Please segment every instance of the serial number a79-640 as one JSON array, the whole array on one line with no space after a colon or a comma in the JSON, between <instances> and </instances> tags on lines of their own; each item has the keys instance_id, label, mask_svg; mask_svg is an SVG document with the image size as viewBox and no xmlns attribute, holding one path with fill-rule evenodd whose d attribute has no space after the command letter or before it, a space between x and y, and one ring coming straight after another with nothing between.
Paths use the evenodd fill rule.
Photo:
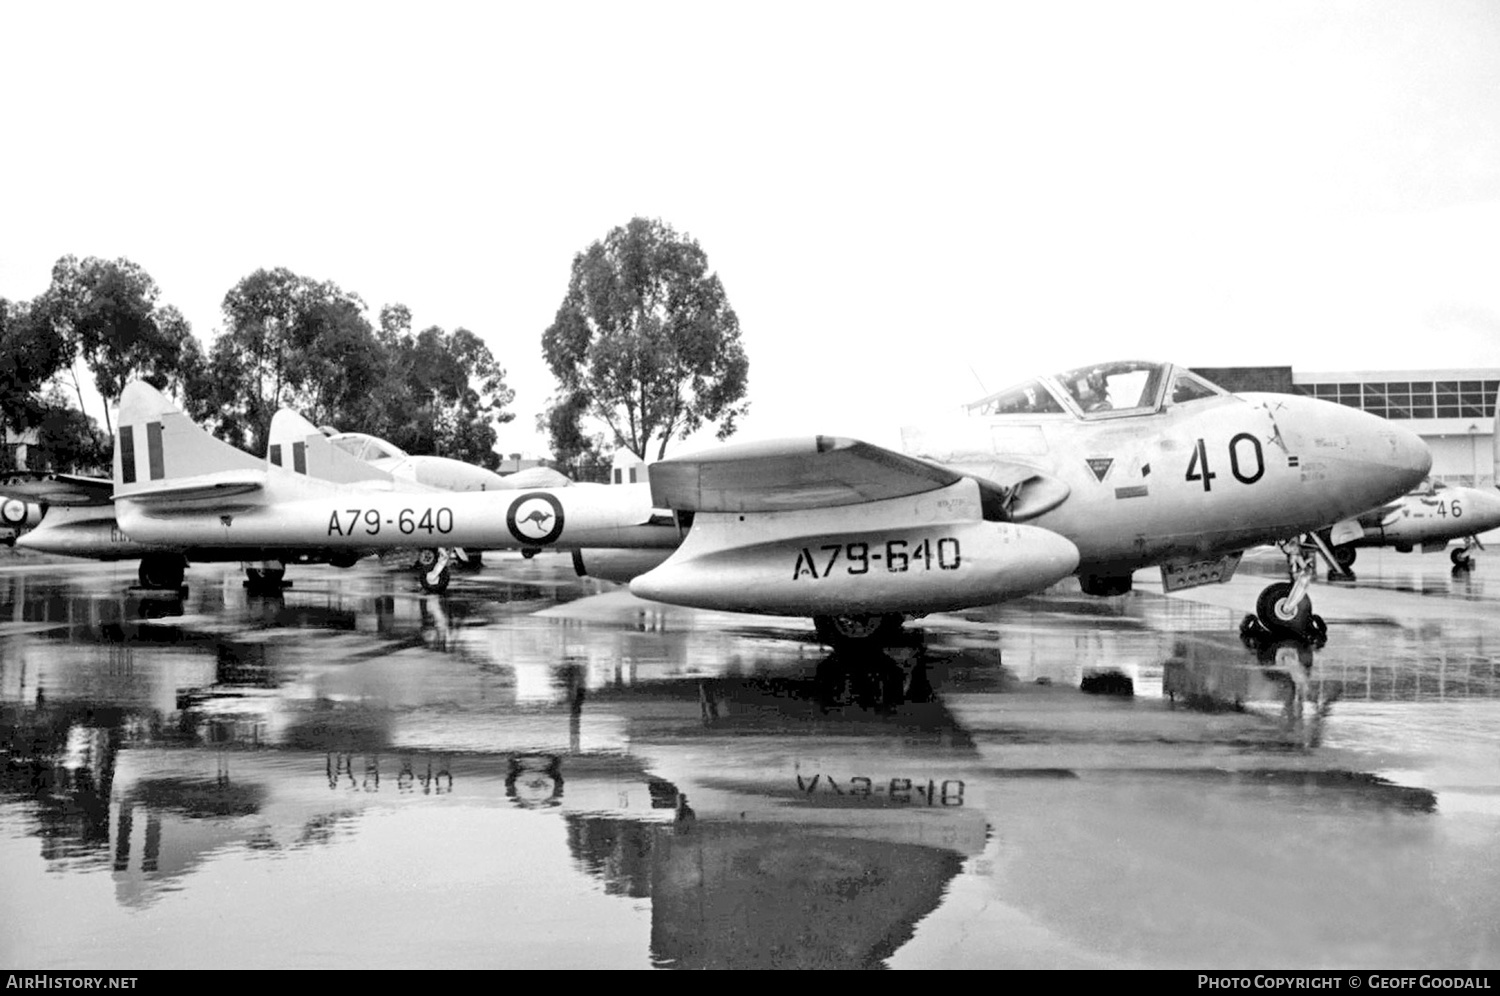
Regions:
<instances>
[{"instance_id":1,"label":"serial number a79-640","mask_svg":"<svg viewBox=\"0 0 1500 996\"><path fill-rule=\"evenodd\" d=\"M397 514L383 518L378 509L355 509L335 510L331 512L328 527L328 536L379 535L383 529L397 531L403 535L411 535L416 533L435 534L447 534L453 530L453 511L446 507L421 509L403 509Z\"/></svg>"},{"instance_id":2,"label":"serial number a79-640","mask_svg":"<svg viewBox=\"0 0 1500 996\"><path fill-rule=\"evenodd\" d=\"M961 779L927 780L905 778L875 779L864 776L850 777L841 785L837 779L818 771L808 778L799 773L796 777L798 791L806 795L825 794L851 797L857 799L880 799L891 803L922 806L960 807L964 805L965 782Z\"/></svg>"},{"instance_id":3,"label":"serial number a79-640","mask_svg":"<svg viewBox=\"0 0 1500 996\"><path fill-rule=\"evenodd\" d=\"M886 573L902 573L915 570L959 570L962 564L959 540L954 537L944 537L936 540L923 539L913 544L906 540L888 540L882 545L860 541L843 544L825 544L814 550L805 546L799 551L794 568L793 581L805 576L814 579L825 578L840 569L850 575L863 575L883 569Z\"/></svg>"}]
</instances>

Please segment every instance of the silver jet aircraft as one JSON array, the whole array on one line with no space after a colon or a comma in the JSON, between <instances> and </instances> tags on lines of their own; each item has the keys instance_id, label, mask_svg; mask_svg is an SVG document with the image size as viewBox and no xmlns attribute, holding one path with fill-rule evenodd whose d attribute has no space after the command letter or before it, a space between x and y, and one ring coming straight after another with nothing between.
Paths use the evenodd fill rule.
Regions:
<instances>
[{"instance_id":1,"label":"silver jet aircraft","mask_svg":"<svg viewBox=\"0 0 1500 996\"><path fill-rule=\"evenodd\" d=\"M1362 547L1394 547L1398 552L1407 553L1419 548L1424 554L1441 551L1456 539L1464 543L1449 550L1452 565L1462 571L1473 568L1472 550L1484 548L1478 538L1480 534L1500 528L1500 494L1488 489L1450 485L1437 481L1427 481L1418 490L1332 527L1327 537L1337 570L1330 569L1330 577L1342 576L1352 579L1357 550Z\"/></svg>"},{"instance_id":2,"label":"silver jet aircraft","mask_svg":"<svg viewBox=\"0 0 1500 996\"><path fill-rule=\"evenodd\" d=\"M251 584L279 584L289 563L328 563L346 568L364 556L401 547L435 555L422 581L432 591L446 586L448 558L455 547L528 548L564 537L563 510L575 508L565 533L620 546L676 543L676 530L652 518L648 489L581 489L576 501L560 499L557 490L536 488L451 459L410 456L361 433L329 436L295 413L283 410L273 419L266 461L209 437L149 384L129 384L122 396L112 480L48 475L14 486L33 501L10 500L2 505L35 526L16 541L22 548L108 560L140 558L139 581L144 588L180 588L188 562L243 561ZM365 517L356 524L328 514L317 529L287 530L266 526L266 515L248 515L256 507L293 499L335 495L345 520L357 512ZM469 505L488 509L484 530L459 525L458 511ZM399 501L393 494L408 498L396 515L377 519L365 496L383 506ZM215 528L184 528L219 505L226 506L210 517ZM494 541L478 547L463 538L479 535ZM137 515L142 527L133 531L124 524ZM230 529L236 518L257 528Z\"/></svg>"},{"instance_id":3,"label":"silver jet aircraft","mask_svg":"<svg viewBox=\"0 0 1500 996\"><path fill-rule=\"evenodd\" d=\"M20 545L106 559L141 557L140 579L143 587L179 588L189 562L239 560L264 565L254 569L276 571L291 561L349 564L368 553L396 548L452 548L501 549L590 545L626 548L676 545L679 532L652 510L648 486L531 488L517 490L449 492L394 478L342 451L301 417L287 412L271 435L290 444L280 455L286 466L247 454L207 434L150 385L135 381L122 392L111 480L88 508L90 518L59 522L52 540L45 523L63 506L50 507L41 526L17 540ZM57 540L66 533L77 542L71 548Z\"/></svg>"},{"instance_id":4,"label":"silver jet aircraft","mask_svg":"<svg viewBox=\"0 0 1500 996\"><path fill-rule=\"evenodd\" d=\"M638 597L709 609L812 616L822 637L836 645L889 639L906 618L999 601L1007 565L1045 554L1060 573L1077 575L1085 593L1104 597L1129 592L1136 569L1159 565L1166 592L1229 579L1247 547L1279 542L1288 559L1289 579L1266 587L1243 626L1261 625L1275 634L1318 639L1327 629L1307 595L1315 564L1298 539L1407 492L1427 474L1432 458L1419 436L1372 415L1311 397L1262 393L1231 394L1177 365L1126 361L1042 377L983 399L952 424L904 431L904 453L836 437L731 446L650 466L653 500L692 524L678 550L630 583ZM1016 539L1022 525L1054 538L1051 546ZM578 566L586 572L592 551L582 550Z\"/></svg>"},{"instance_id":5,"label":"silver jet aircraft","mask_svg":"<svg viewBox=\"0 0 1500 996\"><path fill-rule=\"evenodd\" d=\"M155 562L180 580L183 563L196 550L213 552L323 549L356 555L371 548L457 546L481 548L561 548L660 549L664 555L680 542L679 526L657 514L648 484L464 493L372 488L365 480L340 483L336 470L311 470L329 451L309 433L308 474L250 456L208 435L147 384L133 383L122 394L114 458L114 511L119 530L133 542L171 545L177 552ZM1035 526L1003 521L983 542L968 549L965 576L982 576L988 602L1044 589L1073 570L1077 552L1068 540ZM938 542L936 559L945 564L952 550Z\"/></svg>"},{"instance_id":6,"label":"silver jet aircraft","mask_svg":"<svg viewBox=\"0 0 1500 996\"><path fill-rule=\"evenodd\" d=\"M1490 489L1451 485L1428 479L1414 492L1336 524L1323 536L1334 557L1329 563L1329 578L1354 579L1352 568L1359 547L1389 546L1404 554L1418 548L1429 554L1446 548L1451 540L1462 540L1464 545L1449 552L1454 567L1466 571L1473 567L1472 550L1484 549L1477 536L1500 527L1500 495ZM1500 470L1500 396L1496 397L1492 440L1495 467Z\"/></svg>"}]
</instances>

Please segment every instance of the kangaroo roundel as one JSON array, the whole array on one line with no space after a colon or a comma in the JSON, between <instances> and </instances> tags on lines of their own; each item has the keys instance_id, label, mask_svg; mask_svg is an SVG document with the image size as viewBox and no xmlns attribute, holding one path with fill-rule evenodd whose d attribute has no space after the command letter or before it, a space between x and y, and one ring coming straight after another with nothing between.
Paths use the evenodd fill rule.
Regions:
<instances>
[{"instance_id":1,"label":"kangaroo roundel","mask_svg":"<svg viewBox=\"0 0 1500 996\"><path fill-rule=\"evenodd\" d=\"M561 535L564 524L564 515L561 503L553 495L543 492L529 492L518 497L510 504L506 518L507 526L510 532L519 542L529 545L549 544Z\"/></svg>"}]
</instances>

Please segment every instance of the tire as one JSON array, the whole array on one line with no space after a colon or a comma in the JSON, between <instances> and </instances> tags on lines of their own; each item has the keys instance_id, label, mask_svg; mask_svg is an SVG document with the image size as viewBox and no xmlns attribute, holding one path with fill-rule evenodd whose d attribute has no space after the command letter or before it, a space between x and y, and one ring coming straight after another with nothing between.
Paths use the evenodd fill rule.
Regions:
<instances>
[{"instance_id":1,"label":"tire","mask_svg":"<svg viewBox=\"0 0 1500 996\"><path fill-rule=\"evenodd\" d=\"M430 580L426 571L419 574L419 581L424 592L436 594L441 594L446 591L450 578L450 568L444 566L435 582Z\"/></svg>"},{"instance_id":2,"label":"tire","mask_svg":"<svg viewBox=\"0 0 1500 996\"><path fill-rule=\"evenodd\" d=\"M1312 639L1322 642L1326 642L1328 630L1327 623L1321 615L1314 613L1309 616L1308 634Z\"/></svg>"},{"instance_id":3,"label":"tire","mask_svg":"<svg viewBox=\"0 0 1500 996\"><path fill-rule=\"evenodd\" d=\"M416 561L417 569L424 573L430 571L437 562L438 558L438 550L430 548L423 548L418 551Z\"/></svg>"},{"instance_id":4,"label":"tire","mask_svg":"<svg viewBox=\"0 0 1500 996\"><path fill-rule=\"evenodd\" d=\"M836 648L849 648L856 649L881 647L893 641L902 629L903 618L899 615L856 614L836 616L813 616L815 628L820 640Z\"/></svg>"},{"instance_id":5,"label":"tire","mask_svg":"<svg viewBox=\"0 0 1500 996\"><path fill-rule=\"evenodd\" d=\"M1256 614L1262 624L1273 634L1289 634L1300 638L1307 635L1312 609L1310 598L1304 597L1289 612L1284 600L1293 588L1290 582L1280 582L1268 586L1262 591L1257 601Z\"/></svg>"},{"instance_id":6,"label":"tire","mask_svg":"<svg viewBox=\"0 0 1500 996\"><path fill-rule=\"evenodd\" d=\"M1343 569L1347 571L1355 562L1357 558L1357 550L1353 545L1347 545L1333 547L1332 551L1336 563Z\"/></svg>"},{"instance_id":7,"label":"tire","mask_svg":"<svg viewBox=\"0 0 1500 996\"><path fill-rule=\"evenodd\" d=\"M1472 568L1473 562L1464 548L1454 548L1450 553L1450 560L1454 567L1466 570Z\"/></svg>"},{"instance_id":8,"label":"tire","mask_svg":"<svg viewBox=\"0 0 1500 996\"><path fill-rule=\"evenodd\" d=\"M170 590L182 587L186 564L180 556L165 554L154 554L143 557L137 574L140 585L145 588Z\"/></svg>"}]
</instances>

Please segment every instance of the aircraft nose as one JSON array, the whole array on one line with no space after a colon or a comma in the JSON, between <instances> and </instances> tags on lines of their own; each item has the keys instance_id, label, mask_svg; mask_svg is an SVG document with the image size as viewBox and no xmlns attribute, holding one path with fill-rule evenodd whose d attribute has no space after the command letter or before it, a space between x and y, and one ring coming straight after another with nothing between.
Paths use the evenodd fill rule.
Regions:
<instances>
[{"instance_id":1,"label":"aircraft nose","mask_svg":"<svg viewBox=\"0 0 1500 996\"><path fill-rule=\"evenodd\" d=\"M1468 498L1469 509L1465 512L1475 517L1473 528L1475 532L1486 532L1500 527L1500 494L1481 489L1473 489Z\"/></svg>"},{"instance_id":2,"label":"aircraft nose","mask_svg":"<svg viewBox=\"0 0 1500 996\"><path fill-rule=\"evenodd\" d=\"M1355 514L1404 495L1420 485L1431 469L1432 455L1419 435L1400 425L1355 408L1319 399L1301 398L1296 405L1284 405L1298 415L1299 447L1312 455L1306 462L1326 465L1329 471L1327 498L1338 506L1342 515Z\"/></svg>"},{"instance_id":3,"label":"aircraft nose","mask_svg":"<svg viewBox=\"0 0 1500 996\"><path fill-rule=\"evenodd\" d=\"M1429 473L1432 463L1432 454L1424 441L1415 433L1398 425L1389 423L1392 435L1391 452L1388 464L1401 481L1401 488L1403 492L1416 488Z\"/></svg>"}]
</instances>

